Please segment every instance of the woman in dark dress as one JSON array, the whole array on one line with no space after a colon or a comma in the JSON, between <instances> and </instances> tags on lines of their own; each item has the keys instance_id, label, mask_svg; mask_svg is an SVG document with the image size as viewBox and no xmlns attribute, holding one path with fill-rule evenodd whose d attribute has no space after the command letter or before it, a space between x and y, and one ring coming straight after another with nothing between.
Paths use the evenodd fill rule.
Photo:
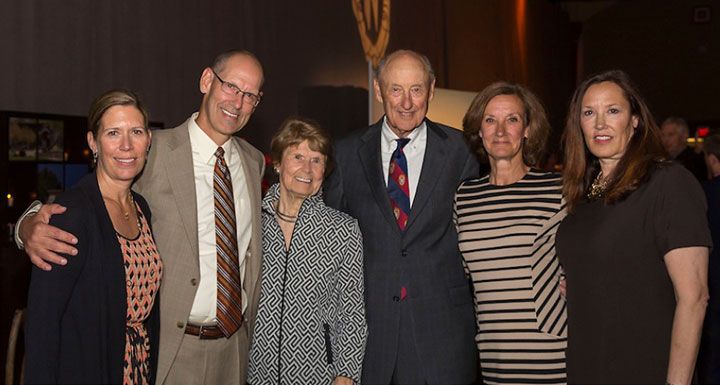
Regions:
<instances>
[{"instance_id":1,"label":"woman in dark dress","mask_svg":"<svg viewBox=\"0 0 720 385\"><path fill-rule=\"evenodd\" d=\"M158 294L162 273L162 264L149 227L150 217L149 207L143 197L129 190L134 178L143 170L152 135L147 128L147 115L136 95L129 91L119 90L105 93L95 100L89 114L87 140L96 164L95 171L81 179L76 186L60 195L55 202L67 207L65 214L52 216L51 224L78 236L77 255L67 258L67 266L46 271L34 267L29 292L26 331L26 355L27 359L26 382L32 384L153 384L157 361L159 320Z\"/></svg>"},{"instance_id":2,"label":"woman in dark dress","mask_svg":"<svg viewBox=\"0 0 720 385\"><path fill-rule=\"evenodd\" d=\"M557 252L567 276L568 328L567 370L569 383L622 384L658 383L689 384L692 377L708 295L707 280L708 252L711 242L705 214L706 205L703 193L696 179L680 165L668 162L660 141L659 130L641 96L626 74L620 71L610 71L589 78L578 87L572 99L564 138L565 154L564 193L568 203L568 215L559 228L557 238Z\"/></svg>"}]
</instances>

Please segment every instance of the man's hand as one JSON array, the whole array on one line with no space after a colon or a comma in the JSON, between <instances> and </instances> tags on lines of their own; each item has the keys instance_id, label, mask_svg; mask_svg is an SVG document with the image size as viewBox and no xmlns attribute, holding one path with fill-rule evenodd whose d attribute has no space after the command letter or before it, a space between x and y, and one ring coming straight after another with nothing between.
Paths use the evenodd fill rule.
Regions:
<instances>
[{"instance_id":1,"label":"man's hand","mask_svg":"<svg viewBox=\"0 0 720 385\"><path fill-rule=\"evenodd\" d=\"M39 268L47 271L51 270L51 266L48 262L61 265L65 265L68 261L59 255L59 253L71 255L77 255L77 249L71 245L77 244L77 238L73 235L50 225L49 222L52 215L61 214L65 212L66 208L57 204L45 204L36 214L24 218L19 227L19 237L23 242L25 250L29 257L31 262Z\"/></svg>"}]
</instances>

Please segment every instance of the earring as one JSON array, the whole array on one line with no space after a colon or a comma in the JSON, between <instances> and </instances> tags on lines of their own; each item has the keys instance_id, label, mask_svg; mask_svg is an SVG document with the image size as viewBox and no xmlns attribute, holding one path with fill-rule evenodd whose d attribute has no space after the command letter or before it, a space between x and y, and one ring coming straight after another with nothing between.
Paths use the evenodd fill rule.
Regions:
<instances>
[{"instance_id":1,"label":"earring","mask_svg":"<svg viewBox=\"0 0 720 385\"><path fill-rule=\"evenodd\" d=\"M94 165L97 164L98 154L96 150L94 153L93 151L93 163Z\"/></svg>"},{"instance_id":2,"label":"earring","mask_svg":"<svg viewBox=\"0 0 720 385\"><path fill-rule=\"evenodd\" d=\"M274 167L274 169L275 173L279 175L279 169L278 167Z\"/></svg>"}]
</instances>

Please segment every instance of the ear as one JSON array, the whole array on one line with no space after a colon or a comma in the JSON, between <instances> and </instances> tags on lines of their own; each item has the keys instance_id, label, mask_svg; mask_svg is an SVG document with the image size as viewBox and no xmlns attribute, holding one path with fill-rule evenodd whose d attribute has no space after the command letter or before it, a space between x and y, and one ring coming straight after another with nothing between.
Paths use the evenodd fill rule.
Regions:
<instances>
[{"instance_id":1,"label":"ear","mask_svg":"<svg viewBox=\"0 0 720 385\"><path fill-rule=\"evenodd\" d=\"M639 124L639 117L637 115L633 115L631 119L632 119L632 125L633 129L637 129L637 128Z\"/></svg>"},{"instance_id":2,"label":"ear","mask_svg":"<svg viewBox=\"0 0 720 385\"><path fill-rule=\"evenodd\" d=\"M382 104L383 103L383 99L380 86L378 79L374 79L373 82L374 87L375 97L378 102Z\"/></svg>"},{"instance_id":3,"label":"ear","mask_svg":"<svg viewBox=\"0 0 720 385\"><path fill-rule=\"evenodd\" d=\"M86 136L88 145L91 150L92 153L96 153L97 151L97 144L94 137L93 133L90 131L88 131Z\"/></svg>"},{"instance_id":4,"label":"ear","mask_svg":"<svg viewBox=\"0 0 720 385\"><path fill-rule=\"evenodd\" d=\"M433 99L434 95L435 80L434 79L430 85L428 101L430 101Z\"/></svg>"},{"instance_id":5,"label":"ear","mask_svg":"<svg viewBox=\"0 0 720 385\"><path fill-rule=\"evenodd\" d=\"M202 94L206 94L210 89L211 86L214 79L214 75L211 69L212 68L206 67L203 71L200 78L199 84L199 88Z\"/></svg>"},{"instance_id":6,"label":"ear","mask_svg":"<svg viewBox=\"0 0 720 385\"><path fill-rule=\"evenodd\" d=\"M149 153L149 151L152 145L152 130L148 128L147 127L148 137L148 146L146 152Z\"/></svg>"},{"instance_id":7,"label":"ear","mask_svg":"<svg viewBox=\"0 0 720 385\"><path fill-rule=\"evenodd\" d=\"M708 154L708 162L707 162L711 167L715 167L719 165L720 165L720 159L718 159L718 157L713 154Z\"/></svg>"}]
</instances>

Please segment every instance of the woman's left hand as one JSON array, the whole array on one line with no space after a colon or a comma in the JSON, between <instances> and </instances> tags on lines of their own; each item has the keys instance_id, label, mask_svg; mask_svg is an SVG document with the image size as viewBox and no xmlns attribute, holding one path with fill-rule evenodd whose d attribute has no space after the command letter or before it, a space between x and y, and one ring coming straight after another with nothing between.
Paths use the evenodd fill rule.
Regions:
<instances>
[{"instance_id":1,"label":"woman's left hand","mask_svg":"<svg viewBox=\"0 0 720 385\"><path fill-rule=\"evenodd\" d=\"M333 385L353 385L354 381L350 378L342 376L336 376L332 384Z\"/></svg>"}]
</instances>

